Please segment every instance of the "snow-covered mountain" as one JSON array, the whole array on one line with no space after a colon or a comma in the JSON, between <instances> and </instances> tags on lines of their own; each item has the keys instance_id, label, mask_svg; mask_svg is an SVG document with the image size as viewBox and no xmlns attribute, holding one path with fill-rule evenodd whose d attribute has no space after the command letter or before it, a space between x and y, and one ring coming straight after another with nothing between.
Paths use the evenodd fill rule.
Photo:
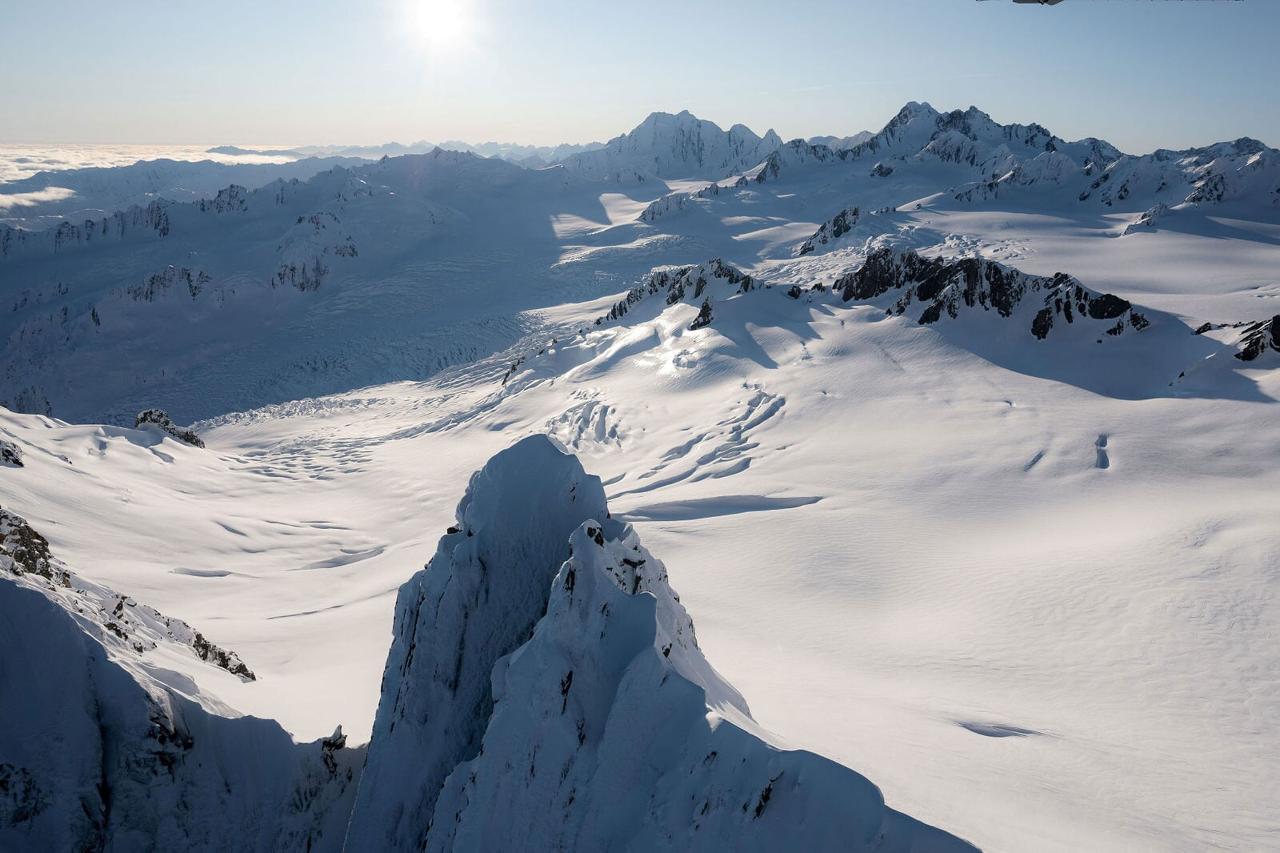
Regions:
<instances>
[{"instance_id":1,"label":"snow-covered mountain","mask_svg":"<svg viewBox=\"0 0 1280 853\"><path fill-rule=\"evenodd\" d=\"M753 167L783 143L781 138L771 129L761 137L742 124L735 124L726 131L712 122L700 119L685 110L675 115L659 112L653 113L634 129L609 141L603 148L570 156L561 162L571 172L593 179L627 183L663 178L721 177Z\"/></svg>"},{"instance_id":2,"label":"snow-covered mountain","mask_svg":"<svg viewBox=\"0 0 1280 853\"><path fill-rule=\"evenodd\" d=\"M0 399L33 415L0 409L0 525L9 562L0 561L0 685L29 678L53 715L0 703L0 839L5 850L115 837L117 846L235 846L253 849L721 847L952 849L958 837L992 850L1266 849L1274 845L1275 743L1258 734L1277 713L1274 582L1280 487L1276 401L1280 399L1280 211L1269 188L1273 150L1247 140L1133 157L1097 140L1065 141L1036 124L1002 125L974 109L943 114L916 103L861 143L767 140L674 116L546 169L442 150L323 171L306 180L223 186L185 203L164 199L39 230L0 228ZM75 675L59 684L33 665L46 634ZM74 732L75 749L43 759L55 732Z\"/></svg>"},{"instance_id":3,"label":"snow-covered mountain","mask_svg":"<svg viewBox=\"0 0 1280 853\"><path fill-rule=\"evenodd\" d=\"M843 137L827 135L810 137L807 141L814 145L822 145L835 150L843 150L852 148L871 138L874 134L870 131L863 130L850 136Z\"/></svg>"}]
</instances>

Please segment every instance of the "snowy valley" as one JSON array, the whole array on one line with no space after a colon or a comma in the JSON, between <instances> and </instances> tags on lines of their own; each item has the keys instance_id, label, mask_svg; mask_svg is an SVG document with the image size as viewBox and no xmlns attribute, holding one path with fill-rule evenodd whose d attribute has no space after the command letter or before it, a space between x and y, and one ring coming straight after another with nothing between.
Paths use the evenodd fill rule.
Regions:
<instances>
[{"instance_id":1,"label":"snowy valley","mask_svg":"<svg viewBox=\"0 0 1280 853\"><path fill-rule=\"evenodd\" d=\"M911 101L877 132L796 140L661 112L603 145L398 152L293 149L273 164L159 163L35 175L0 187L0 195L64 188L0 227L0 591L0 693L31 698L0 703L0 848L335 850L635 849L1072 850L1268 849L1279 836L1280 612L1280 152L1250 138L1136 155L1094 138L1068 142L1038 124L1001 124L975 107L945 112Z\"/></svg>"}]
</instances>

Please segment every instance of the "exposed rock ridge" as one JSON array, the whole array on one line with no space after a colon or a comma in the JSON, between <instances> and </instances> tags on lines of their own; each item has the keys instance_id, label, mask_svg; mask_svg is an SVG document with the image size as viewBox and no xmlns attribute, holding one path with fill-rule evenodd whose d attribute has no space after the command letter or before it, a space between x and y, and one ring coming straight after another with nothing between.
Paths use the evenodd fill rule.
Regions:
<instances>
[{"instance_id":1,"label":"exposed rock ridge","mask_svg":"<svg viewBox=\"0 0 1280 853\"><path fill-rule=\"evenodd\" d=\"M944 316L957 319L963 310L993 311L1005 319L1031 312L1030 331L1038 339L1045 339L1060 318L1067 323L1098 321L1106 324L1106 334L1116 337L1127 330L1142 331L1150 322L1127 301L1116 296L1089 290L1073 277L1061 272L1049 277L1029 275L995 262L977 258L955 259L925 258L910 250L882 247L871 251L862 267L837 279L832 286L844 301L872 301L888 294L897 295L886 311L900 316L915 308L923 308L916 318L922 325L937 322Z\"/></svg>"}]
</instances>

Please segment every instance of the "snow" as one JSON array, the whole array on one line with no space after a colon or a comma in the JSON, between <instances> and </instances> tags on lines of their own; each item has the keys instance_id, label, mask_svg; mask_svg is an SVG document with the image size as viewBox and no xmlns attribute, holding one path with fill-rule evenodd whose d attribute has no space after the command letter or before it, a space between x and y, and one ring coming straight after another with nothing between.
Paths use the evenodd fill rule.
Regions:
<instances>
[{"instance_id":1,"label":"snow","mask_svg":"<svg viewBox=\"0 0 1280 853\"><path fill-rule=\"evenodd\" d=\"M298 740L327 736L339 722L354 744L376 739L379 679L409 616L396 617L395 593L432 553L469 475L526 436L553 434L582 460L568 478L596 491L594 511L563 519L550 499L516 500L503 519L552 514L563 544L589 519L609 527L602 556L574 547L581 575L630 541L659 555L698 631L698 648L749 703L755 725L717 705L720 737L791 743L866 775L891 809L990 850L1264 849L1275 846L1280 688L1274 644L1280 477L1277 352L1265 346L1280 304L1280 224L1263 153L1242 142L1128 159L1098 140L1064 143L1045 131L910 105L874 147L852 157L804 143L779 148L777 172L712 168L627 184L561 167L536 171L460 155L407 157L251 192L244 212L166 205L170 235L147 231L45 255L29 244L0 262L8 300L5 399L48 397L58 417L127 421L150 405L196 425L204 450L153 433L0 412L0 437L20 448L24 468L0 468L0 503L28 519L77 575L189 623L248 663L257 679L246 683L178 648L162 661L220 707L279 721ZM458 839L502 845L458 797L519 806L551 824L558 767L515 793L486 764L520 752L539 720L550 755L577 744L556 670L568 661L626 661L655 673L650 614L603 575L591 599L628 607L627 655L567 640L592 622L554 601L520 657L505 634L467 682L481 694L495 665L503 678L490 717L463 726L495 750L457 749L405 796L459 802ZM925 325L916 279L868 300L830 290L880 249L946 260L981 259L1032 278L1065 273L1093 294L1113 293L1151 323L1107 336L1114 319L1061 323L1037 340L1027 293L1008 317L957 301ZM172 267L210 273L198 299L179 275L155 302L105 296ZM269 288L287 248L329 268L319 289ZM977 161L916 157L941 130L949 140L971 128ZM591 795L582 793L581 838L617 838L619 813L588 819ZM677 756L705 735L684 699L660 706L691 721L690 738L663 740ZM695 271L675 301L665 285L649 293L653 269ZM633 698L639 725L655 693L576 677ZM67 304L80 319L70 332L33 323ZM445 536L444 566L481 545L463 534ZM536 561L550 594L567 553ZM825 765L824 790L850 783L851 772ZM447 775L454 757L474 762L476 781ZM645 292L623 315L600 322L635 287ZM712 273L720 264L752 279L748 290ZM829 223L853 206L861 212L839 236ZM1078 194L1109 168L1114 176L1082 202ZM596 753L581 772L617 772ZM430 572L411 582L402 606L430 582ZM1263 345L1252 362L1235 357L1256 338ZM796 253L827 222L828 240ZM751 774L720 783L760 790ZM322 236L304 218L328 211ZM528 491L566 481L517 480ZM711 323L690 330L705 300ZM429 684L409 691L428 708Z\"/></svg>"}]
</instances>

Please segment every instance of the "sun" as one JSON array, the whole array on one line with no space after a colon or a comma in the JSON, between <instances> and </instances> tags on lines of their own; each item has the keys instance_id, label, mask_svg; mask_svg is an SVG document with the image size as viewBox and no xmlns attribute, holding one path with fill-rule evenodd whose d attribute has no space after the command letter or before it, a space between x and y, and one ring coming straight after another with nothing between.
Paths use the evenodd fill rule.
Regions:
<instances>
[{"instance_id":1,"label":"sun","mask_svg":"<svg viewBox=\"0 0 1280 853\"><path fill-rule=\"evenodd\" d=\"M470 46L477 29L477 18L473 0L406 0L404 18L409 35L427 48L433 56L454 54Z\"/></svg>"}]
</instances>

